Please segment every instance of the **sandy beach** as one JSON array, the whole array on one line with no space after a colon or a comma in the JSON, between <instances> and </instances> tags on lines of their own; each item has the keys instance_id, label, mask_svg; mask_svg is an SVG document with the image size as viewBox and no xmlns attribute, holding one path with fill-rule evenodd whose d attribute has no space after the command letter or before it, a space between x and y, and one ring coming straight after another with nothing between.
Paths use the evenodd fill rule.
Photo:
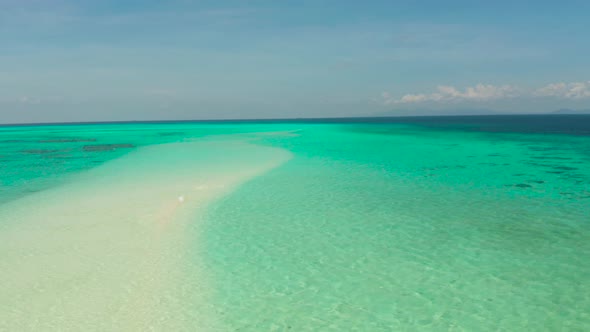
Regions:
<instances>
[{"instance_id":1,"label":"sandy beach","mask_svg":"<svg viewBox=\"0 0 590 332\"><path fill-rule=\"evenodd\" d=\"M210 281L197 260L187 265L187 233L183 231L188 223L198 223L200 214L209 204L245 181L279 165L290 158L290 154L282 149L257 146L243 141L227 140L219 142L163 144L142 148L126 156L79 175L77 179L69 184L31 195L3 206L0 215L9 222L3 224L0 239L2 282L0 286L0 330L7 331L117 331L184 330L183 322L189 321L200 330L214 330L218 328L215 312L208 308L208 292L211 288ZM193 243L199 239L190 238Z\"/></svg>"}]
</instances>

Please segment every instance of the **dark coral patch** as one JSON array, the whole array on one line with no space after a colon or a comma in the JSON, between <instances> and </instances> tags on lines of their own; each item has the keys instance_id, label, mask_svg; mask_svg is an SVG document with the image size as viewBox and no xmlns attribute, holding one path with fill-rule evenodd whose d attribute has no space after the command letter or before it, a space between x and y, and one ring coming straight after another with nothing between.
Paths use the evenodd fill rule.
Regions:
<instances>
[{"instance_id":1,"label":"dark coral patch","mask_svg":"<svg viewBox=\"0 0 590 332\"><path fill-rule=\"evenodd\" d=\"M546 182L542 180L541 180L530 180L529 182L540 184L542 184Z\"/></svg>"},{"instance_id":2,"label":"dark coral patch","mask_svg":"<svg viewBox=\"0 0 590 332\"><path fill-rule=\"evenodd\" d=\"M135 146L132 144L104 144L100 145L84 145L83 150L88 152L107 151L112 151L117 149L126 148L132 148Z\"/></svg>"},{"instance_id":3,"label":"dark coral patch","mask_svg":"<svg viewBox=\"0 0 590 332\"><path fill-rule=\"evenodd\" d=\"M95 142L96 140L97 139L89 138L60 138L58 139L53 139L41 140L38 142L43 143L62 143L81 142Z\"/></svg>"},{"instance_id":4,"label":"dark coral patch","mask_svg":"<svg viewBox=\"0 0 590 332\"><path fill-rule=\"evenodd\" d=\"M556 166L551 168L554 168L552 169L561 170L578 170L578 168L565 166Z\"/></svg>"},{"instance_id":5,"label":"dark coral patch","mask_svg":"<svg viewBox=\"0 0 590 332\"><path fill-rule=\"evenodd\" d=\"M532 159L545 160L570 160L573 159L568 157L550 156L534 156L530 158Z\"/></svg>"},{"instance_id":6,"label":"dark coral patch","mask_svg":"<svg viewBox=\"0 0 590 332\"><path fill-rule=\"evenodd\" d=\"M58 152L60 150L54 150L36 149L28 149L26 150L22 150L23 153L30 154L46 154Z\"/></svg>"},{"instance_id":7,"label":"dark coral patch","mask_svg":"<svg viewBox=\"0 0 590 332\"><path fill-rule=\"evenodd\" d=\"M0 141L0 143L26 143L30 141L26 140L23 140L14 139L10 140L4 140Z\"/></svg>"}]
</instances>

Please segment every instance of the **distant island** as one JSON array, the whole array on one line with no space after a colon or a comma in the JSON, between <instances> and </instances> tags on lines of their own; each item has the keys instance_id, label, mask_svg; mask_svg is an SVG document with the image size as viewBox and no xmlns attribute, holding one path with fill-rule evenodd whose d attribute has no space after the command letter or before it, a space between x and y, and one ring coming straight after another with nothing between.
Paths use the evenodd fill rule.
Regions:
<instances>
[{"instance_id":1,"label":"distant island","mask_svg":"<svg viewBox=\"0 0 590 332\"><path fill-rule=\"evenodd\" d=\"M551 114L590 114L590 109L581 110L565 109L561 109L551 112Z\"/></svg>"},{"instance_id":2,"label":"distant island","mask_svg":"<svg viewBox=\"0 0 590 332\"><path fill-rule=\"evenodd\" d=\"M488 115L505 115L516 114L511 112L493 110L491 109L448 109L444 110L422 109L398 109L373 115L378 117L387 116L401 117L410 116L465 116ZM570 114L574 115L579 114L590 114L590 109L582 109L580 110L563 108L555 111L535 113L525 113L533 115L535 114L539 115L546 114L544 115L553 114L560 115Z\"/></svg>"},{"instance_id":3,"label":"distant island","mask_svg":"<svg viewBox=\"0 0 590 332\"><path fill-rule=\"evenodd\" d=\"M444 110L426 109L399 109L380 113L374 115L379 117L384 116L429 116L446 115L455 116L478 115L500 115L504 113L489 109L448 109Z\"/></svg>"}]
</instances>

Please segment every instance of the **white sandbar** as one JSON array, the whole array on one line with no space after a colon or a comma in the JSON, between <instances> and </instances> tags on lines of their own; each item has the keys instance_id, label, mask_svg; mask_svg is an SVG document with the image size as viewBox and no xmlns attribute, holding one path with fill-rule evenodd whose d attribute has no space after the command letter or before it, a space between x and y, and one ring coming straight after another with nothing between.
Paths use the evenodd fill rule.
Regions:
<instances>
[{"instance_id":1,"label":"white sandbar","mask_svg":"<svg viewBox=\"0 0 590 332\"><path fill-rule=\"evenodd\" d=\"M277 166L291 158L288 151L238 141L183 143L145 147L83 174L70 184L32 195L0 207L0 330L13 331L190 331L217 330L220 326L209 300L210 289L213 285L201 265L194 232L186 232L187 226L199 222L200 212L209 204L245 181Z\"/></svg>"}]
</instances>

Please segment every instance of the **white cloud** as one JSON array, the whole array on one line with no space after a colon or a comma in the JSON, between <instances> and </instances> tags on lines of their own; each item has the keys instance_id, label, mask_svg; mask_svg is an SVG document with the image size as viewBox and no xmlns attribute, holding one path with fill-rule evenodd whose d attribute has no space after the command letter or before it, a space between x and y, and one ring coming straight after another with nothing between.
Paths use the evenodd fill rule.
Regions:
<instances>
[{"instance_id":1,"label":"white cloud","mask_svg":"<svg viewBox=\"0 0 590 332\"><path fill-rule=\"evenodd\" d=\"M65 98L58 96L46 96L40 97L25 95L20 96L14 96L10 97L0 96L0 103L4 104L19 105L35 105L55 103L61 103L65 102Z\"/></svg>"},{"instance_id":2,"label":"white cloud","mask_svg":"<svg viewBox=\"0 0 590 332\"><path fill-rule=\"evenodd\" d=\"M427 101L430 98L426 95L422 94L417 94L419 95L405 95L401 98L399 102L402 103L410 103Z\"/></svg>"},{"instance_id":3,"label":"white cloud","mask_svg":"<svg viewBox=\"0 0 590 332\"><path fill-rule=\"evenodd\" d=\"M535 91L535 96L548 97L555 97L571 99L577 99L586 98L590 97L590 81L585 82L577 82L565 83L563 82L550 84Z\"/></svg>"},{"instance_id":4,"label":"white cloud","mask_svg":"<svg viewBox=\"0 0 590 332\"><path fill-rule=\"evenodd\" d=\"M402 104L428 102L450 102L473 101L484 101L515 97L519 95L519 91L515 87L508 85L499 86L480 84L475 85L477 86L464 88L463 92L452 86L438 86L435 92L427 94L407 94L398 99L393 97L388 93L383 93L382 96L384 99L385 104Z\"/></svg>"},{"instance_id":5,"label":"white cloud","mask_svg":"<svg viewBox=\"0 0 590 332\"><path fill-rule=\"evenodd\" d=\"M510 85L503 85L499 86L482 84L460 90L453 86L442 85L437 87L435 92L427 93L407 94L397 98L388 92L383 92L381 96L383 104L387 105L398 104L411 104L428 102L439 103L456 103L468 101L477 102L496 100L519 97L529 98L542 97L547 97L577 100L585 98L590 98L590 81L581 82L571 82L567 83L563 82L549 84L543 87L535 89L523 89Z\"/></svg>"}]
</instances>

